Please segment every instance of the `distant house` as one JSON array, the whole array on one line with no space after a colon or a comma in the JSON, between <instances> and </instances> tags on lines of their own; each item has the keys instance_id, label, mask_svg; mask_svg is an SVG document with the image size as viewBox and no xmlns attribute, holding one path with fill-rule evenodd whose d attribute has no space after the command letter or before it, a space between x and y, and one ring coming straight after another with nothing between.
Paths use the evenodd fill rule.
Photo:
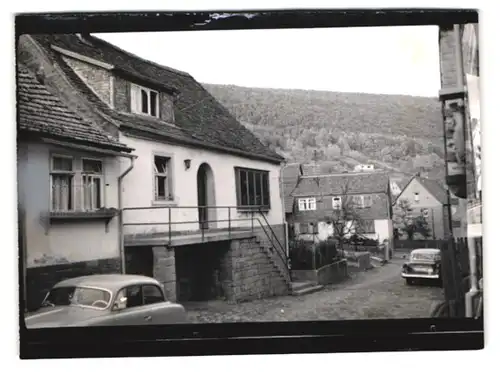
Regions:
<instances>
[{"instance_id":1,"label":"distant house","mask_svg":"<svg viewBox=\"0 0 500 376\"><path fill-rule=\"evenodd\" d=\"M372 164L359 164L354 167L354 172L371 172L375 170L374 165Z\"/></svg>"},{"instance_id":2,"label":"distant house","mask_svg":"<svg viewBox=\"0 0 500 376\"><path fill-rule=\"evenodd\" d=\"M333 234L333 227L326 218L331 215L334 209L341 204L342 199L352 200L355 212L364 223L362 235L369 238L380 240L392 240L391 200L388 174L382 173L350 173L318 175L314 174L299 174L296 184L286 201L288 205L287 221L291 229L290 237L318 240L322 240ZM293 183L290 177L290 188Z\"/></svg>"},{"instance_id":3,"label":"distant house","mask_svg":"<svg viewBox=\"0 0 500 376\"><path fill-rule=\"evenodd\" d=\"M446 189L441 183L421 176L418 174L411 179L396 198L393 205L397 205L402 200L407 200L411 207L412 211L416 215L422 215L426 218L431 230L431 236L435 239L444 239L449 233L449 225L447 205L448 202ZM454 236L460 236L461 232L460 214L462 211L457 198L451 197L451 203L452 223Z\"/></svg>"},{"instance_id":4,"label":"distant house","mask_svg":"<svg viewBox=\"0 0 500 376\"><path fill-rule=\"evenodd\" d=\"M118 214L120 181L120 161L133 159L130 148L90 121L85 119L70 109L65 100L49 91L46 85L21 62L17 68L18 76L18 156L17 160L19 223L22 257L28 282L26 289L27 310L36 308L48 288L61 279L96 272L115 272L121 269L119 244L120 234Z\"/></svg>"},{"instance_id":5,"label":"distant house","mask_svg":"<svg viewBox=\"0 0 500 376\"><path fill-rule=\"evenodd\" d=\"M119 211L119 217L110 223L117 228L115 235L103 234L98 247L86 237L78 237L71 232L58 233L57 240L66 242L72 249L82 247L99 259L111 253L121 261L112 269L116 272L136 273L153 276L162 282L169 300L203 300L222 295L231 300L248 299L287 292L290 283L286 268L284 218L279 182L283 158L264 146L255 135L241 124L189 74L148 61L92 36L83 34L53 34L49 35L24 35L19 39L18 60L27 66L49 90L62 97L74 113L109 134L118 147L133 149L137 158L131 163L122 157L117 166L106 170L113 176L124 175L120 190L112 179L102 181L102 199ZM56 247L41 247L46 240L39 224L33 224L37 229L37 237L31 240L32 232L27 233L29 250L40 248L38 253L57 254ZM70 167L54 159L52 166L58 170ZM48 113L51 107L39 104L40 113ZM75 168L82 168L83 161L75 156ZM72 212L74 207L60 206L62 212ZM49 187L48 177L38 180ZM112 235L115 243L106 243ZM250 275L246 270L250 266L254 272ZM87 130L80 130L79 136L85 135ZM78 223L79 229L89 225ZM58 266L58 259L51 263Z\"/></svg>"}]
</instances>

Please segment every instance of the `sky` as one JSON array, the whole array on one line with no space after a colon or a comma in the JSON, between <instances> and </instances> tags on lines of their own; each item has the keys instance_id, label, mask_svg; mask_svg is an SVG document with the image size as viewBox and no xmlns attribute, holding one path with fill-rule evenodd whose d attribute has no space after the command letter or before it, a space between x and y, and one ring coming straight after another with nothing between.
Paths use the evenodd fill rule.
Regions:
<instances>
[{"instance_id":1,"label":"sky","mask_svg":"<svg viewBox=\"0 0 500 376\"><path fill-rule=\"evenodd\" d=\"M251 87L274 88L293 88L297 89L394 94L437 97L440 86L439 69L438 30L437 26L405 26L401 27L387 27L250 30L124 33L100 34L95 35L137 55L160 64L190 73L194 78L203 83L226 84Z\"/></svg>"}]
</instances>

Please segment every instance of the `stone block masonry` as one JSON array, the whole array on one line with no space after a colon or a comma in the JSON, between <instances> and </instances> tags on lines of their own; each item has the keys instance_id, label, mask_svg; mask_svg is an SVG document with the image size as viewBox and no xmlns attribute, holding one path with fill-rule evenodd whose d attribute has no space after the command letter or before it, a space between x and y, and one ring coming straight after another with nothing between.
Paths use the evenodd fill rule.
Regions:
<instances>
[{"instance_id":1,"label":"stone block masonry","mask_svg":"<svg viewBox=\"0 0 500 376\"><path fill-rule=\"evenodd\" d=\"M154 278L160 282L163 286L167 300L172 301L176 301L177 295L175 260L175 253L174 249L161 246L152 247L153 253L153 261L154 259L153 274Z\"/></svg>"},{"instance_id":2,"label":"stone block masonry","mask_svg":"<svg viewBox=\"0 0 500 376\"><path fill-rule=\"evenodd\" d=\"M288 287L287 283L266 252L255 238L247 238L249 239L232 240L230 250L225 254L221 263L222 288L228 300L234 302L239 302L262 298L271 296L284 295L288 293Z\"/></svg>"}]
</instances>

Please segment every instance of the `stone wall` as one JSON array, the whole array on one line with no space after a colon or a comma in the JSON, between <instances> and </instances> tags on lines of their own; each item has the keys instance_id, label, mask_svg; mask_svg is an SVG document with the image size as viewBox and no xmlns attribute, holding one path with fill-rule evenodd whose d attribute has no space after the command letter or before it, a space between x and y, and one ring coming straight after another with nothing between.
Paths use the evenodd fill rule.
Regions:
<instances>
[{"instance_id":1,"label":"stone wall","mask_svg":"<svg viewBox=\"0 0 500 376\"><path fill-rule=\"evenodd\" d=\"M48 291L57 283L63 280L87 275L113 273L120 273L121 269L120 258L113 258L111 259L101 259L82 262L62 264L30 268L26 269L26 310L31 311L36 310L40 305Z\"/></svg>"},{"instance_id":2,"label":"stone wall","mask_svg":"<svg viewBox=\"0 0 500 376\"><path fill-rule=\"evenodd\" d=\"M280 272L273 263L263 247L253 238L248 239L232 240L230 250L224 256L221 265L221 276L222 288L226 296L229 301L237 302L273 296L288 294L288 285Z\"/></svg>"},{"instance_id":3,"label":"stone wall","mask_svg":"<svg viewBox=\"0 0 500 376\"><path fill-rule=\"evenodd\" d=\"M153 247L153 275L163 286L167 300L175 302L177 299L177 294L175 260L175 253L174 249L161 246Z\"/></svg>"},{"instance_id":4,"label":"stone wall","mask_svg":"<svg viewBox=\"0 0 500 376\"><path fill-rule=\"evenodd\" d=\"M340 282L347 278L347 260L343 259L338 261L331 264L326 265L316 270L293 270L292 275L294 282L301 282L312 281L316 282L321 285L326 285Z\"/></svg>"}]
</instances>

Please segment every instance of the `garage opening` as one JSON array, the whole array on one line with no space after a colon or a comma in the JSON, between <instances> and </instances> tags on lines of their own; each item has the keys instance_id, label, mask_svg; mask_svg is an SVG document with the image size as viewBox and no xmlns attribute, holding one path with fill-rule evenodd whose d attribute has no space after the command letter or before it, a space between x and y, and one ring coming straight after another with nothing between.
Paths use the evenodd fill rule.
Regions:
<instances>
[{"instance_id":1,"label":"garage opening","mask_svg":"<svg viewBox=\"0 0 500 376\"><path fill-rule=\"evenodd\" d=\"M125 247L125 270L126 274L131 274L142 275L150 277L153 277L153 273L154 261L152 247L148 246L141 247Z\"/></svg>"},{"instance_id":2,"label":"garage opening","mask_svg":"<svg viewBox=\"0 0 500 376\"><path fill-rule=\"evenodd\" d=\"M230 250L230 241L223 242L214 242L206 244L198 244L175 247L176 276L177 280L177 297L180 302L195 301L205 301L219 299L225 297L223 286L224 281L227 281L229 277L224 264L224 258Z\"/></svg>"}]
</instances>

